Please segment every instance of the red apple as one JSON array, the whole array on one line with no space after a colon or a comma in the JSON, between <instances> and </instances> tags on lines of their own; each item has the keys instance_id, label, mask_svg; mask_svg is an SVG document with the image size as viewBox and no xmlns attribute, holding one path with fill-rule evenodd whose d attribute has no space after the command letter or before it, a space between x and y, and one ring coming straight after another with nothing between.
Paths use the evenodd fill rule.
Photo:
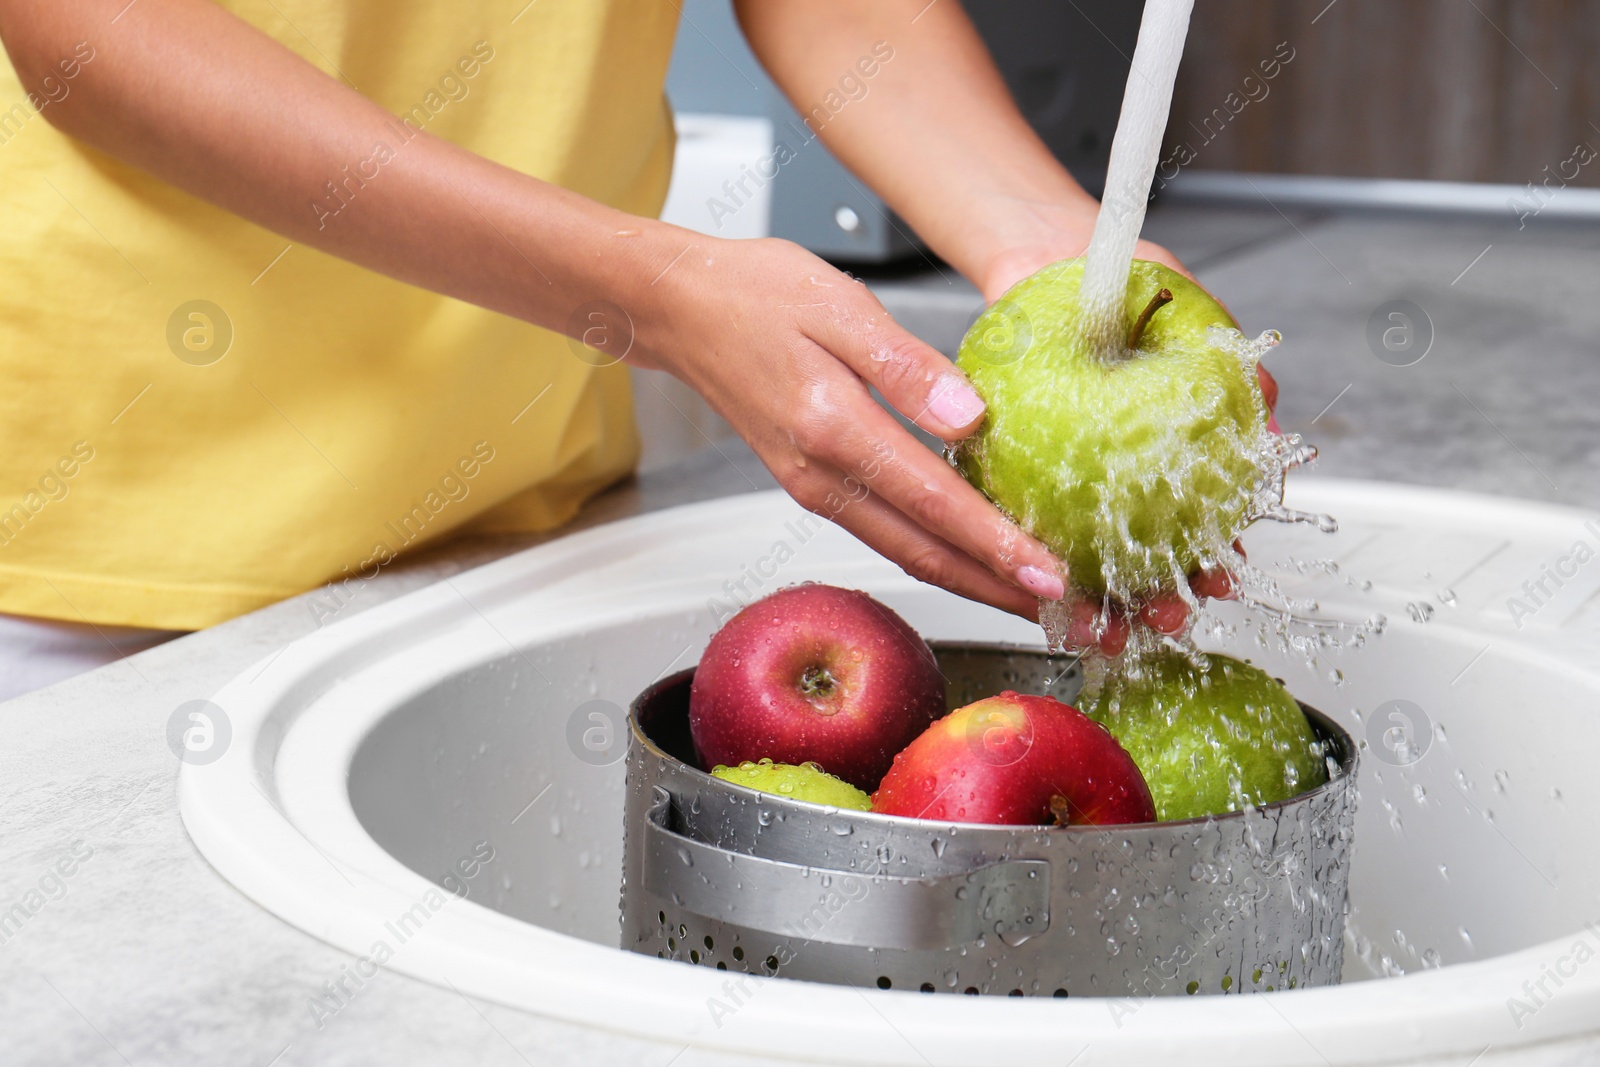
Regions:
<instances>
[{"instance_id":1,"label":"red apple","mask_svg":"<svg viewBox=\"0 0 1600 1067\"><path fill-rule=\"evenodd\" d=\"M1155 810L1147 784L1133 760L1106 729L1074 708L1052 698L1007 691L956 710L934 724L897 755L873 798L873 812L943 821L1018 825L1069 824L1112 825L1155 821Z\"/></svg>"},{"instance_id":2,"label":"red apple","mask_svg":"<svg viewBox=\"0 0 1600 1067\"><path fill-rule=\"evenodd\" d=\"M943 677L928 646L899 615L864 593L820 584L802 584L773 593L741 610L713 636L692 680L689 716L691 736L702 767L766 759L785 764L815 763L829 773L869 792L876 786L896 754L945 711Z\"/></svg>"}]
</instances>

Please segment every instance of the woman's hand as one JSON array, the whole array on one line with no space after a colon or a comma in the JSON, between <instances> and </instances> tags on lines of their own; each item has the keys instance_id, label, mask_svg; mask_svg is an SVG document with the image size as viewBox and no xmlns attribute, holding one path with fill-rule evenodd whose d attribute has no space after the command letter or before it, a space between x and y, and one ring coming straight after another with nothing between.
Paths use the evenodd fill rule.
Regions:
<instances>
[{"instance_id":1,"label":"woman's hand","mask_svg":"<svg viewBox=\"0 0 1600 1067\"><path fill-rule=\"evenodd\" d=\"M990 250L975 267L975 281L987 303L992 303L1017 282L1054 262L1086 254L1098 213L1098 203L1085 195L1064 201L1038 202L1011 196L993 198L986 208L977 214L985 220L986 234L980 245ZM1167 248L1141 239L1135 248L1135 257L1161 263L1193 279L1193 275ZM975 234L972 243L979 243Z\"/></svg>"},{"instance_id":2,"label":"woman's hand","mask_svg":"<svg viewBox=\"0 0 1600 1067\"><path fill-rule=\"evenodd\" d=\"M630 362L667 369L696 389L747 441L786 491L807 509L833 520L916 578L1029 618L1037 617L1037 598L1060 600L1065 590L1061 565L1043 546L1011 523L939 456L930 451L871 398L869 385L915 425L951 443L973 432L984 417L984 404L952 362L896 324L866 286L788 241L723 241L661 226L672 234L661 252L677 243L688 248L659 280L638 290L628 311L636 330Z\"/></svg>"}]
</instances>

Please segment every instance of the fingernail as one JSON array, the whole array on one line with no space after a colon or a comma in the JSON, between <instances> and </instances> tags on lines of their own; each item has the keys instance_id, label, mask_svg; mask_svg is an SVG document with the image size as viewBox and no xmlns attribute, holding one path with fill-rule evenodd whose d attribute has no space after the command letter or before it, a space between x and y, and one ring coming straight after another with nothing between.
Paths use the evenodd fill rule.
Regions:
<instances>
[{"instance_id":1,"label":"fingernail","mask_svg":"<svg viewBox=\"0 0 1600 1067\"><path fill-rule=\"evenodd\" d=\"M983 415L986 405L967 381L958 375L947 374L936 381L928 403L928 410L939 421L952 428L959 428L969 425Z\"/></svg>"},{"instance_id":2,"label":"fingernail","mask_svg":"<svg viewBox=\"0 0 1600 1067\"><path fill-rule=\"evenodd\" d=\"M1025 565L1016 572L1018 581L1023 587L1037 596L1053 601L1061 601L1065 595L1065 587L1060 577L1034 565Z\"/></svg>"}]
</instances>

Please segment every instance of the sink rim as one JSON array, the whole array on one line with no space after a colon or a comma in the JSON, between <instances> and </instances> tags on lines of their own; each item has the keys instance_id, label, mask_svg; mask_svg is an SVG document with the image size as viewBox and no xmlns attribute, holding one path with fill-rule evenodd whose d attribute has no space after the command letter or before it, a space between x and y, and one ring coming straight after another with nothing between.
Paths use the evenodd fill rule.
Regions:
<instances>
[{"instance_id":1,"label":"sink rim","mask_svg":"<svg viewBox=\"0 0 1600 1067\"><path fill-rule=\"evenodd\" d=\"M1582 931L1497 957L1391 979L1252 997L1150 999L1129 1018L1114 1019L1103 998L1036 1001L1029 998L941 998L900 991L866 993L775 978L715 1030L706 1021L706 998L726 996L723 975L643 957L511 918L468 899L446 905L386 964L394 970L503 1004L609 1030L727 1050L766 1051L776 1044L791 1055L881 1063L924 1062L884 1021L918 1034L920 1046L981 1048L986 1056L1013 1057L1069 1047L1073 1039L1116 1044L1119 1057L1193 1055L1196 1037L1219 1063L1277 1062L1303 1054L1303 1040L1337 1061L1383 1060L1421 1049L1413 1032L1424 1019L1450 1035L1451 1052L1504 1047L1594 1031L1600 1003L1600 968L1581 969L1539 1012L1539 1026L1518 1031L1503 1006L1545 959L1563 953ZM777 492L701 503L634 518L548 543L407 595L314 633L248 669L214 696L233 722L233 745L213 764L181 767L180 813L203 856L246 895L303 931L360 956L370 948L376 928L438 887L385 852L359 825L340 776L330 779L327 767L348 767L356 747L404 690L416 691L475 662L503 657L505 646L471 640L463 623L514 602L522 609L522 633L567 634L613 617L638 616L639 588L602 597L571 585L588 560L613 560L645 543L671 542L673 530L733 539L747 529L767 533L776 510L794 507ZM1414 510L1420 499L1495 528L1589 516L1541 504L1510 510L1502 500L1434 490L1318 480L1296 487L1295 506L1339 512ZM832 576L875 590L910 589L916 584L885 562L873 559L828 568ZM660 611L704 601L706 577L690 576L656 584L649 592ZM285 793L335 800L308 835L283 806ZM435 666L408 677L383 667L400 654ZM1496 630L1495 640L1516 642L1546 660L1551 634L1541 631L1539 644ZM323 754L320 768L299 761L297 746ZM443 653L453 641L465 645L451 656L417 656L420 647ZM541 625L527 609L534 603L555 608ZM830 1026L796 1025L820 1017Z\"/></svg>"}]
</instances>

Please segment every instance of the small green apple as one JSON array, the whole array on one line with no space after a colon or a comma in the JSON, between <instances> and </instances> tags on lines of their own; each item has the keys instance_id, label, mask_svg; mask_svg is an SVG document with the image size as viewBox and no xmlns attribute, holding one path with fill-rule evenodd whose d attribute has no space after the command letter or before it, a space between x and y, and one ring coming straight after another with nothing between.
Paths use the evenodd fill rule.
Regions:
<instances>
[{"instance_id":1,"label":"small green apple","mask_svg":"<svg viewBox=\"0 0 1600 1067\"><path fill-rule=\"evenodd\" d=\"M1134 602L1159 589L1171 589L1200 566L1217 563L1249 520L1269 414L1253 367L1212 328L1237 329L1229 313L1194 281L1156 262L1133 261L1126 301L1128 347L1111 356L1091 350L1083 338L1079 291L1085 261L1069 258L1023 279L978 318L961 343L957 362L988 406L987 420L955 451L957 465L970 482L1066 563L1072 583L1093 595Z\"/></svg>"},{"instance_id":2,"label":"small green apple","mask_svg":"<svg viewBox=\"0 0 1600 1067\"><path fill-rule=\"evenodd\" d=\"M1141 658L1137 679L1120 670L1093 679L1079 699L1080 710L1106 727L1133 758L1145 777L1161 821L1195 818L1281 801L1325 783L1328 775L1322 746L1297 702L1282 685L1260 669L1230 657L1211 653L1203 670L1177 649L1163 648Z\"/></svg>"},{"instance_id":3,"label":"small green apple","mask_svg":"<svg viewBox=\"0 0 1600 1067\"><path fill-rule=\"evenodd\" d=\"M798 765L775 763L767 758L759 761L744 761L736 767L717 765L710 773L715 777L740 785L792 799L844 809L870 811L871 803L868 794L840 779L823 771L819 765L809 762Z\"/></svg>"}]
</instances>

